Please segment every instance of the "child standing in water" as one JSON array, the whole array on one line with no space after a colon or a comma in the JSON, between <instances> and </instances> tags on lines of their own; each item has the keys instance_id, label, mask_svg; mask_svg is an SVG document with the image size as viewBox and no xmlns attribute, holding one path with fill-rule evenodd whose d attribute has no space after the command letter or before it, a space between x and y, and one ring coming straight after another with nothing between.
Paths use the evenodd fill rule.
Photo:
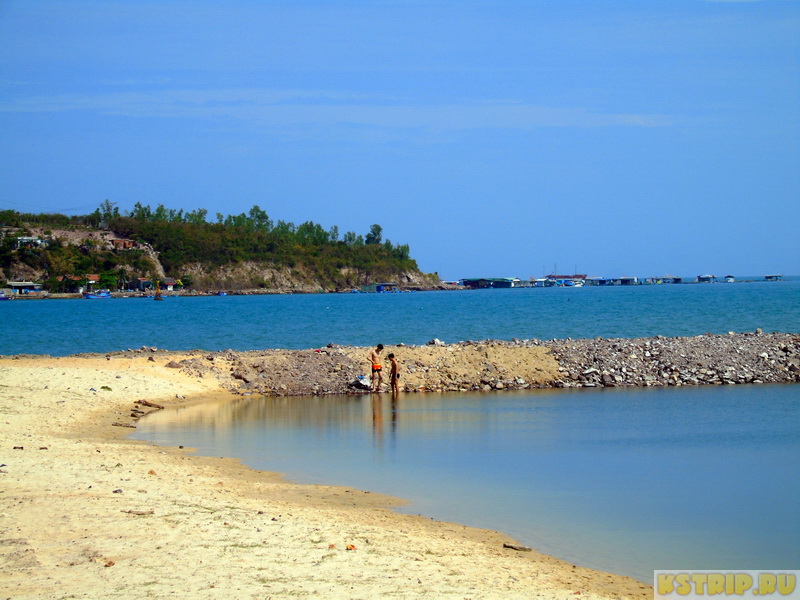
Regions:
<instances>
[{"instance_id":1,"label":"child standing in water","mask_svg":"<svg viewBox=\"0 0 800 600\"><path fill-rule=\"evenodd\" d=\"M393 353L391 353L386 357L391 361L390 379L392 392L396 394L399 392L399 381L400 377L399 370L399 364L397 359Z\"/></svg>"}]
</instances>

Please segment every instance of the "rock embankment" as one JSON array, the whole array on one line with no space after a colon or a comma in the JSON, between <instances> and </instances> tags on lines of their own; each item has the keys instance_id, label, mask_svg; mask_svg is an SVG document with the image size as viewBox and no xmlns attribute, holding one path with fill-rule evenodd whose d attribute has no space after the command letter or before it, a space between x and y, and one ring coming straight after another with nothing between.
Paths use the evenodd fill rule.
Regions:
<instances>
[{"instance_id":1,"label":"rock embankment","mask_svg":"<svg viewBox=\"0 0 800 600\"><path fill-rule=\"evenodd\" d=\"M757 332L746 334L713 335L709 334L694 337L627 339L562 340L546 342L559 363L562 376L555 384L559 387L715 385L726 384L800 382L800 334L765 334Z\"/></svg>"},{"instance_id":2,"label":"rock embankment","mask_svg":"<svg viewBox=\"0 0 800 600\"><path fill-rule=\"evenodd\" d=\"M662 386L800 382L800 334L753 333L671 338L662 337L634 339L471 341L448 344L435 341L423 346L387 346L383 356L395 352L401 365L401 390L407 392L517 390L535 388L569 387ZM195 376L217 378L227 389L240 394L287 395L310 395L364 393L369 385L369 348L332 345L310 350L273 350L242 352L195 352L170 366L184 369ZM384 376L383 390L388 391L388 376Z\"/></svg>"}]
</instances>

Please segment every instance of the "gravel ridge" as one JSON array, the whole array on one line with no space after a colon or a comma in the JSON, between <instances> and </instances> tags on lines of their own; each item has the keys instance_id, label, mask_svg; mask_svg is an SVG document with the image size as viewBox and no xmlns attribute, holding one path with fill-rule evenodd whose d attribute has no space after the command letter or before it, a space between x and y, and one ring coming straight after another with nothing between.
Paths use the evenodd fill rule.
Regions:
<instances>
[{"instance_id":1,"label":"gravel ridge","mask_svg":"<svg viewBox=\"0 0 800 600\"><path fill-rule=\"evenodd\" d=\"M800 333L765 333L757 330L749 333L707 334L688 337L611 338L543 340L528 339L465 341L449 344L433 339L425 345L386 345L383 368L388 371L387 354L395 352L400 363L401 392L520 390L542 388L643 387L785 383L800 383ZM196 350L180 352L148 347L101 354L78 354L74 357L135 357L145 355L160 367L180 369L195 377L216 379L226 390L239 395L289 396L368 393L370 388L368 356L372 348L330 344L321 348L298 350L274 349L247 351L212 351ZM384 373L382 392L389 392L388 373ZM19 355L11 358L35 358L30 355Z\"/></svg>"},{"instance_id":2,"label":"gravel ridge","mask_svg":"<svg viewBox=\"0 0 800 600\"><path fill-rule=\"evenodd\" d=\"M518 390L544 388L641 387L786 383L800 383L800 333L764 333L757 331L750 333L709 334L687 337L611 338L546 340L529 339L466 341L449 344L433 339L425 345L387 345L384 354L384 368L388 365L387 354L396 353L400 363L402 392ZM215 378L228 390L236 394L278 396L342 394L363 394L369 391L369 348L331 344L322 348L300 350L212 351L197 350L181 353L149 348L106 354L110 356L149 354L151 360L169 368L179 368L198 378ZM387 373L381 391L389 392Z\"/></svg>"}]
</instances>

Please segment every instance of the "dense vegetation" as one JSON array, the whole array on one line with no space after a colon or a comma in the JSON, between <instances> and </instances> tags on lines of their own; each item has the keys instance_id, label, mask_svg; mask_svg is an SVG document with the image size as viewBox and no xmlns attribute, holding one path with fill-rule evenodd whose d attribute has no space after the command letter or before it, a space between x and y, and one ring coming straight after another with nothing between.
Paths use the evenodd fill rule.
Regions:
<instances>
[{"instance_id":1,"label":"dense vegetation","mask_svg":"<svg viewBox=\"0 0 800 600\"><path fill-rule=\"evenodd\" d=\"M88 215L69 217L57 214L28 214L0 210L0 223L7 233L0 245L0 267L7 271L14 261L23 263L40 272L45 272L47 286L55 292L65 285L58 281L58 277L99 273L104 276L106 287L115 287L135 276L153 276L156 268L147 253L140 249L118 251L94 247L90 240L79 245L70 245L56 237L41 247L18 248L17 239L27 234L30 227L60 229L111 230L117 237L133 240L141 247L151 246L168 276L191 280L187 273L197 271L198 265L205 273L224 266L235 266L245 261L276 269L288 269L299 278L323 282L330 288L348 287L370 279L390 280L402 273L420 273L407 245L396 245L383 240L381 225L374 224L364 236L351 231L340 237L337 226L326 229L310 220L300 225L282 221L274 221L256 205L246 214L224 216L217 212L216 222L208 222L205 209L188 212L170 209L160 205L154 208L137 203L129 213L122 213L107 200L96 211ZM269 282L243 282L243 284L268 287Z\"/></svg>"}]
</instances>

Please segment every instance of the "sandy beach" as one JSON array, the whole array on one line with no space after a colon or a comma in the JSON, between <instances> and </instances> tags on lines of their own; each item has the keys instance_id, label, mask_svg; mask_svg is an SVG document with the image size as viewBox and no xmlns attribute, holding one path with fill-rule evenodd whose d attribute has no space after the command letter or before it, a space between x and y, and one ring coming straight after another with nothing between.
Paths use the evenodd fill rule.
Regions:
<instances>
[{"instance_id":1,"label":"sandy beach","mask_svg":"<svg viewBox=\"0 0 800 600\"><path fill-rule=\"evenodd\" d=\"M163 405L197 401L223 393L218 381L164 366L169 360L180 361L185 357L177 354L150 360L146 355L119 357L5 358L0 361L0 526L2 530L0 585L3 598L376 598L650 598L652 588L629 578L585 569L536 553L504 548L514 541L500 534L393 512L391 508L398 500L351 489L290 484L276 474L254 471L231 459L199 457L190 448L164 447L125 439L130 430L114 423L131 423L131 409L153 410L133 403L144 400Z\"/></svg>"}]
</instances>

